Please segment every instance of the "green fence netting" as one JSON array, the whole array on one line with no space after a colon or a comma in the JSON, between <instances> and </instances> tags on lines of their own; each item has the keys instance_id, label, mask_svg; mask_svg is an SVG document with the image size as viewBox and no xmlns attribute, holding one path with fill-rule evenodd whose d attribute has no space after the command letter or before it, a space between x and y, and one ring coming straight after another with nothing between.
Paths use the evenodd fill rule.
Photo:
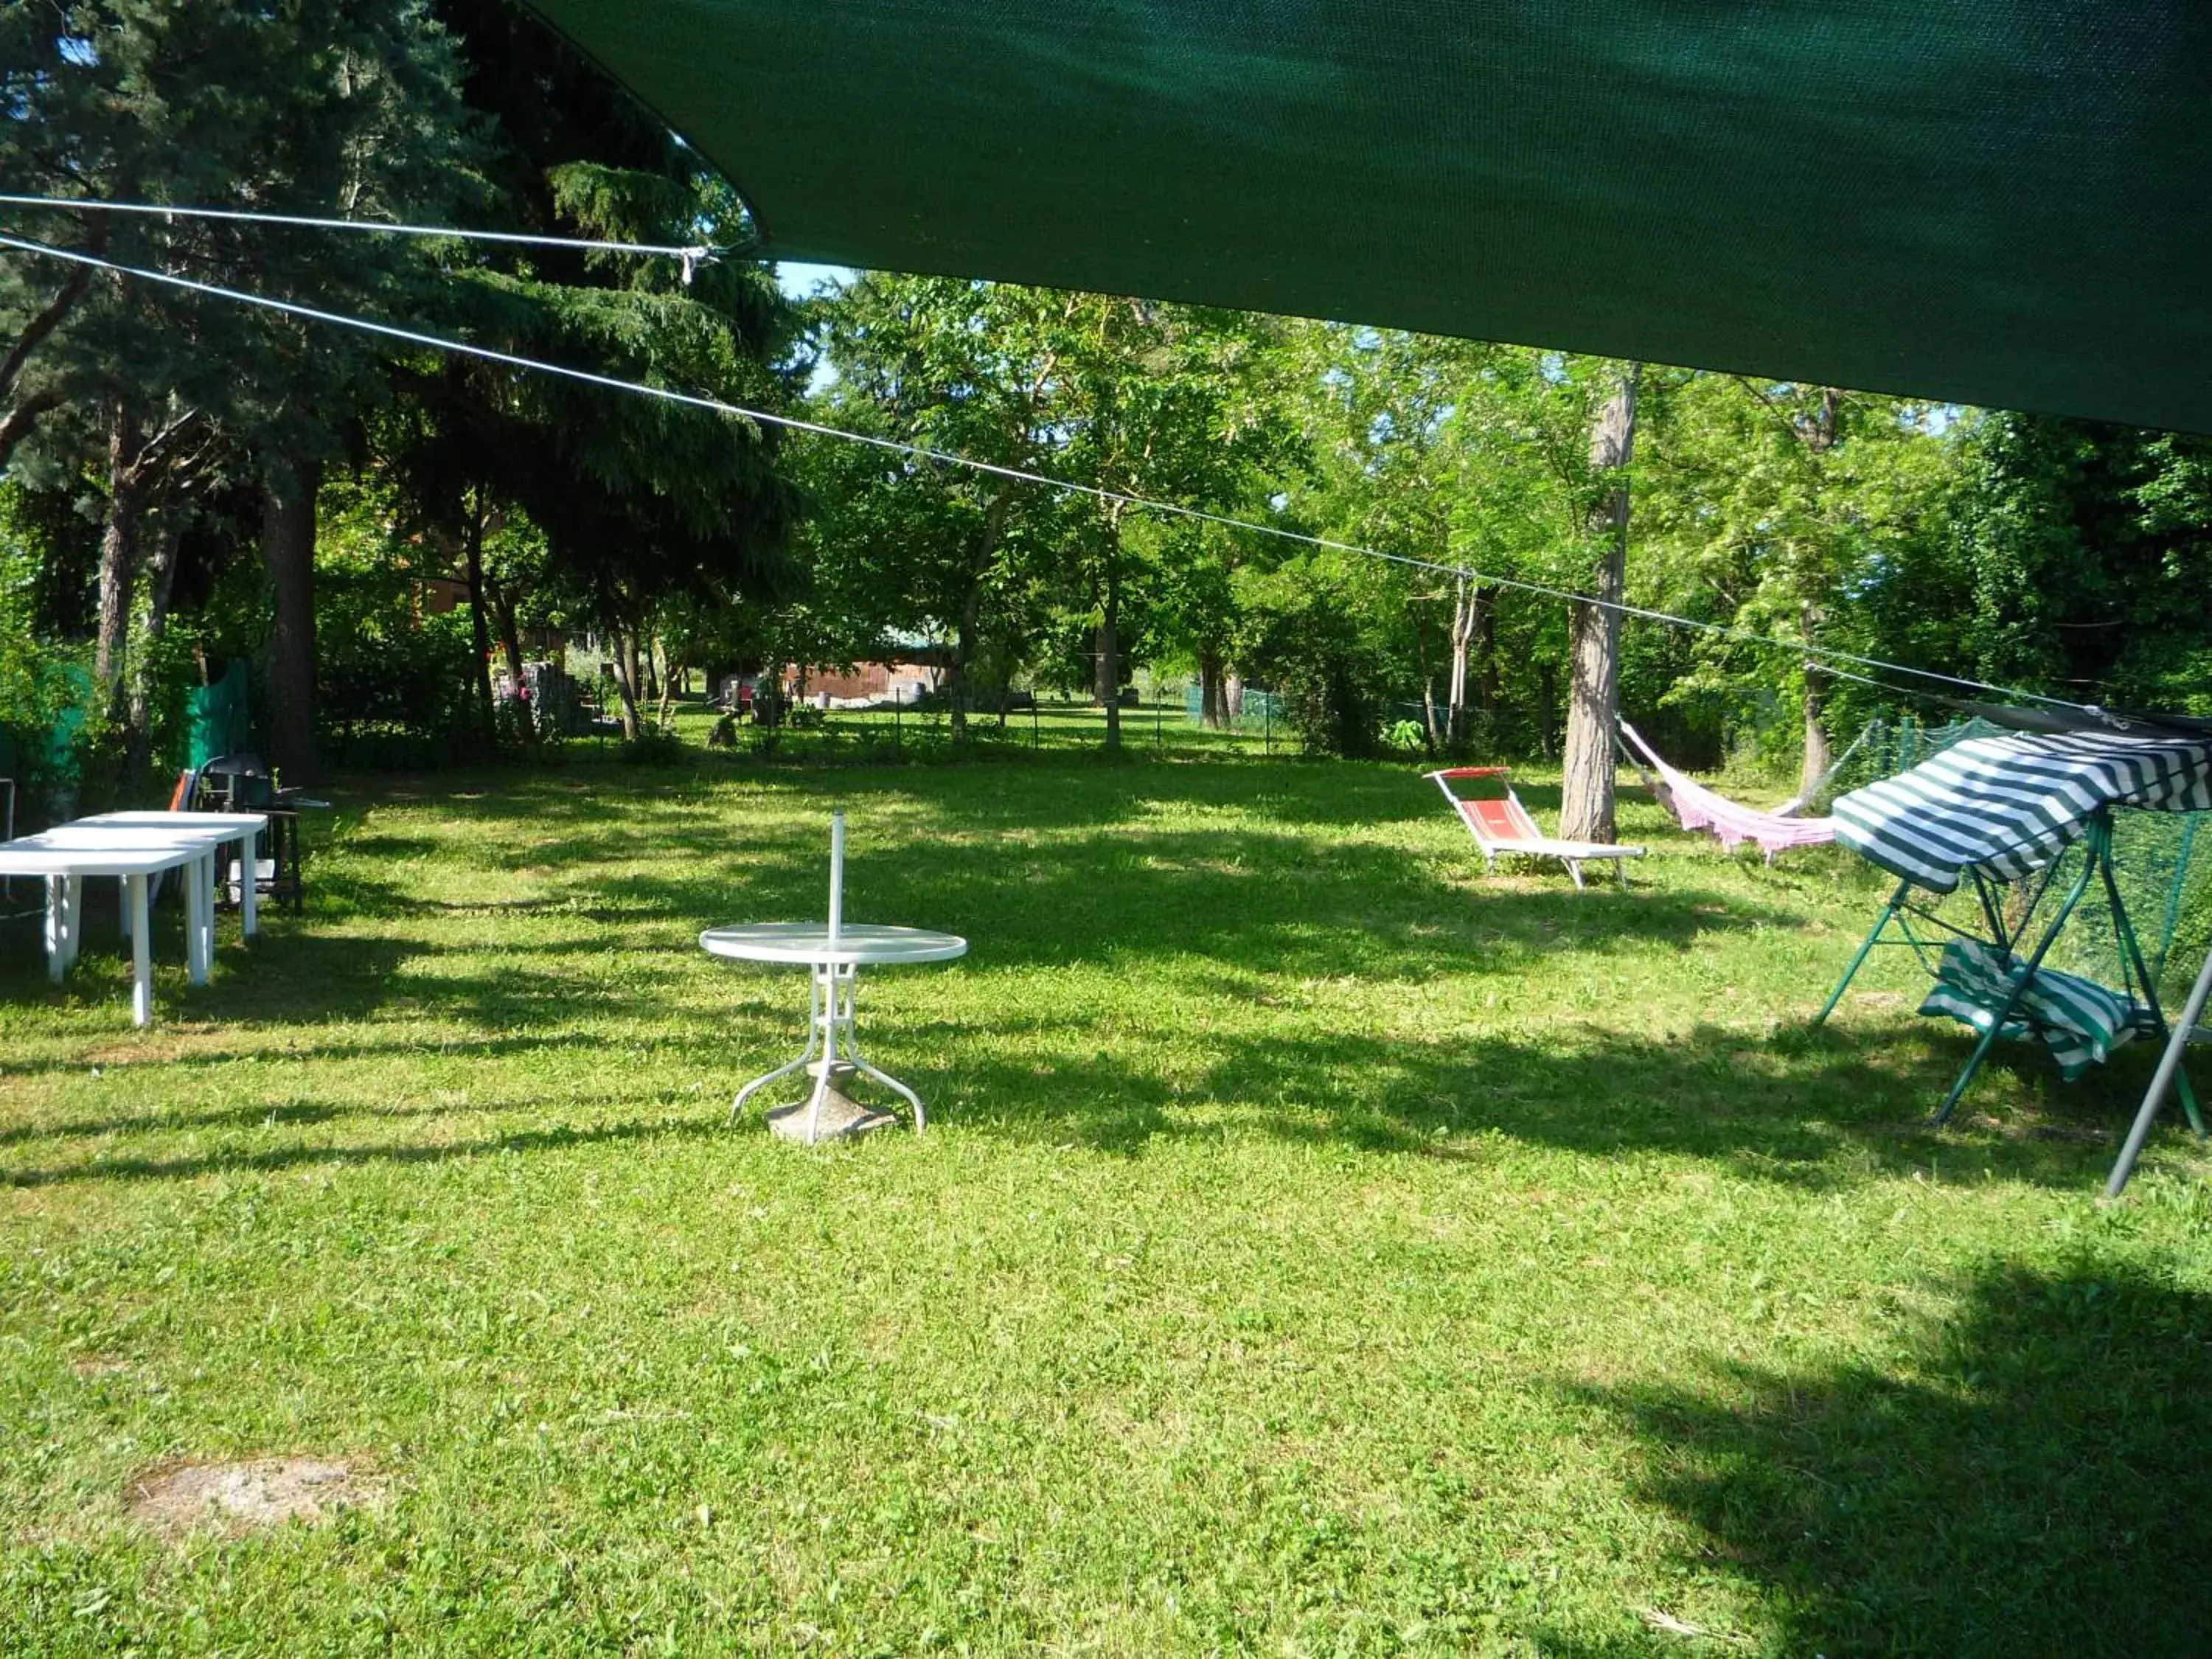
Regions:
<instances>
[{"instance_id":1,"label":"green fence netting","mask_svg":"<svg viewBox=\"0 0 2212 1659\"><path fill-rule=\"evenodd\" d=\"M215 757L250 750L250 680L246 662L233 659L221 678L206 685L191 689L186 695L185 726L185 750L183 764L196 770Z\"/></svg>"}]
</instances>

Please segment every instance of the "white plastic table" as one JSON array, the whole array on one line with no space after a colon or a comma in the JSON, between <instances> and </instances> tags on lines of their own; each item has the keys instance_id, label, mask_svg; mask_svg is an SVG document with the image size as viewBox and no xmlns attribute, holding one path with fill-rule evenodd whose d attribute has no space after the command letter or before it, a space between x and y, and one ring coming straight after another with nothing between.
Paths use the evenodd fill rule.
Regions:
<instances>
[{"instance_id":1,"label":"white plastic table","mask_svg":"<svg viewBox=\"0 0 2212 1659\"><path fill-rule=\"evenodd\" d=\"M965 954L968 941L957 935L908 927L849 923L833 934L821 923L763 923L717 927L702 933L700 945L711 954L733 960L808 966L811 970L809 1032L805 1047L799 1057L745 1084L733 1099L731 1115L733 1122L747 1098L769 1083L805 1068L817 1079L808 1103L805 1139L811 1146L818 1138L823 1103L839 1074L857 1071L891 1089L912 1106L917 1133L926 1127L924 1103L912 1089L862 1057L854 1034L854 998L859 968L947 961Z\"/></svg>"},{"instance_id":2,"label":"white plastic table","mask_svg":"<svg viewBox=\"0 0 2212 1659\"><path fill-rule=\"evenodd\" d=\"M63 829L91 826L137 830L157 830L183 839L206 842L211 848L228 841L235 841L241 872L254 871L254 845L270 823L266 813L251 811L125 811L100 814L72 822ZM258 933L258 907L254 881L241 880L239 896L242 935L249 939Z\"/></svg>"},{"instance_id":3,"label":"white plastic table","mask_svg":"<svg viewBox=\"0 0 2212 1659\"><path fill-rule=\"evenodd\" d=\"M50 978L58 983L82 952L83 881L89 877L116 877L123 882L122 927L133 945L133 1021L143 1027L151 1022L150 931L148 923L150 879L174 869L185 886L188 980L195 986L207 982L214 955L213 866L216 849L226 841L237 840L249 859L253 839L267 820L260 814L111 813L71 822L35 836L0 843L0 873L44 876L48 885L46 939ZM241 911L247 935L256 931L253 910L249 903Z\"/></svg>"},{"instance_id":4,"label":"white plastic table","mask_svg":"<svg viewBox=\"0 0 2212 1659\"><path fill-rule=\"evenodd\" d=\"M114 876L125 882L125 914L131 938L134 970L133 1014L135 1024L144 1026L151 1020L150 930L147 921L149 878L172 869L191 869L209 855L203 848L174 842L149 845L60 845L40 835L0 844L0 873L46 877L48 890L46 939L50 978L59 982L76 958L82 945L82 883L87 876ZM188 959L195 984L204 981L206 971L200 932L187 918Z\"/></svg>"}]
</instances>

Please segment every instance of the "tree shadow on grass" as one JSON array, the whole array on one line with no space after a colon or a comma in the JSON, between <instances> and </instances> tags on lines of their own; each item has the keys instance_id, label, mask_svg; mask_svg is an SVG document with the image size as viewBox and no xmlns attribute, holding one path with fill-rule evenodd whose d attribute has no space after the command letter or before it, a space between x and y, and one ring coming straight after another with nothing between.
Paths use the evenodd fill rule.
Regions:
<instances>
[{"instance_id":1,"label":"tree shadow on grass","mask_svg":"<svg viewBox=\"0 0 2212 1659\"><path fill-rule=\"evenodd\" d=\"M1484 1134L1602 1155L1649 1149L1721 1160L1771 1178L1808 1183L1856 1179L1870 1169L2000 1170L2027 1180L2086 1183L2109 1154L2102 1138L2130 1106L2148 1058L2130 1055L2048 1109L2062 1139L2000 1134L1938 1141L1918 1128L1966 1052L1932 1030L1754 1034L1706 1024L1674 1035L1638 1027L1637 976L1659 985L1723 933L1802 930L1807 914L1785 890L1748 896L1689 879L1620 895L1474 878L1451 823L1423 842L1354 835L1324 844L1273 822L1226 819L1218 830L1135 811L1146 800L1253 802L1282 781L1255 768L1110 770L1043 836L1022 774L996 802L967 800L973 823L1005 828L901 835L896 823L855 841L848 915L949 928L971 938L970 969L1011 976L1075 964L1103 969L1122 1006L1091 998L1045 1015L1027 1006L989 1006L961 1021L867 1026L886 1063L975 1127L1123 1150L1227 1116L1285 1137L1461 1158ZM552 894L461 904L406 891L404 873L363 859L337 864L305 920L284 919L251 952L226 952L215 987L185 1005L243 1031L300 1028L299 1059L341 1060L431 1051L489 1056L599 1045L610 1019L720 1062L732 1046L727 1015L750 1000L785 1007L792 987L734 981L712 1009L668 996L702 970L691 934L715 922L820 915L824 906L818 780L792 787L793 819L732 835L726 805L686 799L682 822L651 836L658 861L635 867L639 827L571 790L556 836L522 852ZM1390 986L1417 1000L1432 983L1473 979L1519 1000L1551 1022L1535 1035L1388 1036L1325 1017L1336 986ZM543 788L461 801L480 826L528 820ZM1352 772L1373 824L1401 813L1396 775ZM1137 1010L1148 997L1182 1005L1164 1020L1177 1060L1157 1063ZM1338 773L1316 767L1291 780L1307 794L1283 822L1338 801ZM1316 1006L1322 1018L1216 1017L1206 1000ZM646 957L614 977L564 971L563 960L609 952ZM1540 974L1577 963L1582 990L1547 1002ZM319 930L331 914L380 920L384 927ZM906 779L860 774L866 788L897 791ZM317 1029L387 1022L390 1036ZM505 844L488 828L470 844Z\"/></svg>"},{"instance_id":2,"label":"tree shadow on grass","mask_svg":"<svg viewBox=\"0 0 2212 1659\"><path fill-rule=\"evenodd\" d=\"M1575 1389L1626 1424L1644 1446L1642 1496L1680 1516L1699 1541L1681 1568L1689 1582L1718 1576L1756 1585L1769 1626L1757 1649L1784 1655L1902 1653L1942 1656L2202 1655L2212 1630L2212 1298L2129 1267L2092 1264L2053 1273L1995 1267L1965 1285L1957 1316L1918 1334L1905 1361L1801 1372L1729 1370L1701 1388ZM1565 1642L1540 1642L1544 1653L1594 1653Z\"/></svg>"},{"instance_id":3,"label":"tree shadow on grass","mask_svg":"<svg viewBox=\"0 0 2212 1659\"><path fill-rule=\"evenodd\" d=\"M917 1051L945 1054L939 1118L989 1133L1136 1155L1153 1139L1250 1129L1290 1140L1474 1162L1493 1159L1498 1139L1599 1158L1656 1153L1707 1159L1752 1177L1811 1188L1850 1185L1874 1175L1907 1173L1937 1181L1997 1178L2069 1188L2087 1188L2102 1175L2152 1060L2107 1067L2108 1075L2043 1091L2032 1121L1933 1133L1925 1122L1966 1048L1933 1032L1915 1042L1835 1030L1764 1036L1705 1024L1659 1040L1578 1024L1538 1039L1489 1035L1427 1042L1346 1032L1217 1036L1201 1071L1165 1076L1083 1045L1081 1031L1048 1024L1013 1027L1018 1057L975 1059L976 1046L1009 1033L916 1024L900 1030L890 1069ZM2040 1082L2046 1074L2033 1057L2020 1061Z\"/></svg>"},{"instance_id":4,"label":"tree shadow on grass","mask_svg":"<svg viewBox=\"0 0 2212 1659\"><path fill-rule=\"evenodd\" d=\"M1460 866L1370 842L1342 845L1317 858L1309 839L1283 830L1070 831L1040 847L970 841L848 851L845 912L851 920L931 927L966 935L977 962L1020 968L1190 954L1287 973L1424 981L1441 973L1535 964L1548 952L1686 950L1705 935L1802 926L1801 913L1736 896L1724 903L1702 887L1576 893L1565 883L1533 889L1502 881L1472 888ZM604 871L583 848L557 883L560 894L580 913L612 918L662 917L700 928L731 921L817 918L827 908L821 850L785 842L735 858L686 858L678 874Z\"/></svg>"},{"instance_id":5,"label":"tree shadow on grass","mask_svg":"<svg viewBox=\"0 0 2212 1659\"><path fill-rule=\"evenodd\" d=\"M701 1139L726 1133L722 1115L694 1112L678 1115L665 1113L651 1118L634 1118L617 1123L514 1130L469 1140L404 1141L340 1145L290 1145L257 1150L233 1146L179 1157L110 1157L44 1167L0 1168L0 1187L40 1188L86 1180L185 1180L205 1176L273 1172L325 1165L433 1164L491 1156L558 1152L584 1147L669 1139ZM280 1121L316 1121L340 1115L337 1109L319 1109L310 1102L299 1108L301 1117ZM525 1104L472 1106L470 1115L523 1109Z\"/></svg>"}]
</instances>

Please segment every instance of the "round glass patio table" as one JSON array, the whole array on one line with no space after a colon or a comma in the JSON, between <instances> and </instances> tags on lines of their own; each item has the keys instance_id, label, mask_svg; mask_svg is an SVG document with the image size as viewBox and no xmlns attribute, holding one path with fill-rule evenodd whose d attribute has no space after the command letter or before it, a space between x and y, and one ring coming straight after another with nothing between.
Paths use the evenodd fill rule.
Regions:
<instances>
[{"instance_id":1,"label":"round glass patio table","mask_svg":"<svg viewBox=\"0 0 2212 1659\"><path fill-rule=\"evenodd\" d=\"M834 929L822 922L738 924L708 929L700 935L701 946L710 954L732 960L809 967L811 1001L807 1044L799 1057L745 1084L733 1099L730 1120L734 1122L747 1099L767 1084L805 1068L816 1079L807 1106L805 1140L814 1145L820 1133L823 1104L841 1076L857 1071L887 1086L911 1104L917 1134L926 1127L924 1105L914 1090L862 1057L854 1036L854 996L860 968L951 961L965 954L968 942L958 935L903 927L853 923Z\"/></svg>"}]
</instances>

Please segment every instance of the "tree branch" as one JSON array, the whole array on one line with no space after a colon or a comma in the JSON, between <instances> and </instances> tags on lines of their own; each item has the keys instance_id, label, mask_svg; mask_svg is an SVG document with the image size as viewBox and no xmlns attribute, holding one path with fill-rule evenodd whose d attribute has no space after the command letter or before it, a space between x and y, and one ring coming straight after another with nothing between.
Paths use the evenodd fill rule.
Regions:
<instances>
[{"instance_id":1,"label":"tree branch","mask_svg":"<svg viewBox=\"0 0 2212 1659\"><path fill-rule=\"evenodd\" d=\"M1806 441L1805 436L1786 414L1771 398L1742 375L1735 375L1730 378L1777 419L1792 441L1802 443Z\"/></svg>"},{"instance_id":2,"label":"tree branch","mask_svg":"<svg viewBox=\"0 0 2212 1659\"><path fill-rule=\"evenodd\" d=\"M0 417L0 468L4 468L11 456L13 449L26 437L39 418L64 402L62 392L57 388L47 388L31 395Z\"/></svg>"},{"instance_id":3,"label":"tree branch","mask_svg":"<svg viewBox=\"0 0 2212 1659\"><path fill-rule=\"evenodd\" d=\"M22 329L13 348L0 362L0 396L5 396L15 384L31 353L58 327L89 286L95 268L81 264L73 270L51 301Z\"/></svg>"}]
</instances>

